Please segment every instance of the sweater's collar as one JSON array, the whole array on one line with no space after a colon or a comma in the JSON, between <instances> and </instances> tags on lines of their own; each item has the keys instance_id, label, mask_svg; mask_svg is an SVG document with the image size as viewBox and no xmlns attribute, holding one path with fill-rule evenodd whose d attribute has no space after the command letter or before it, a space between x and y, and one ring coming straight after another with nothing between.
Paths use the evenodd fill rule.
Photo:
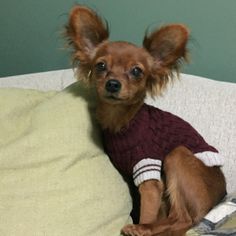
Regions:
<instances>
[{"instance_id":1,"label":"sweater's collar","mask_svg":"<svg viewBox=\"0 0 236 236\"><path fill-rule=\"evenodd\" d=\"M146 130L149 123L149 112L148 105L144 103L137 112L134 117L130 121L127 125L122 128L121 129L117 134L119 135L120 134L124 135L126 133L136 133L138 136L141 131L142 134L143 130L145 133L145 128Z\"/></svg>"}]
</instances>

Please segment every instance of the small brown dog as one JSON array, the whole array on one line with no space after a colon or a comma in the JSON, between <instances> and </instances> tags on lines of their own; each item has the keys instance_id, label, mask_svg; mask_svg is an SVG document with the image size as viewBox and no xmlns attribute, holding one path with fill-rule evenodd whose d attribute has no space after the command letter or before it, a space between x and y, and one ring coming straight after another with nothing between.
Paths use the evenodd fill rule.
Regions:
<instances>
[{"instance_id":1,"label":"small brown dog","mask_svg":"<svg viewBox=\"0 0 236 236\"><path fill-rule=\"evenodd\" d=\"M184 25L176 24L165 26L145 36L143 43L143 49L127 42L108 42L109 33L107 25L94 11L84 6L78 5L72 9L67 27L67 35L70 43L74 49L74 61L79 61L78 79L95 86L98 100L97 111L97 118L102 127L104 135L105 148L112 161L122 174L132 176L140 194L140 217L139 224L126 225L122 230L122 234L131 236L172 235L184 235L189 228L200 221L203 216L226 195L226 185L224 176L219 167L222 163L221 157L215 148L207 144L204 140L189 124L178 117L145 104L144 99L147 92L154 96L159 94L173 76L173 72L178 71L180 64L186 57L186 46L190 32ZM167 207L166 217L161 212L163 199Z\"/></svg>"}]
</instances>

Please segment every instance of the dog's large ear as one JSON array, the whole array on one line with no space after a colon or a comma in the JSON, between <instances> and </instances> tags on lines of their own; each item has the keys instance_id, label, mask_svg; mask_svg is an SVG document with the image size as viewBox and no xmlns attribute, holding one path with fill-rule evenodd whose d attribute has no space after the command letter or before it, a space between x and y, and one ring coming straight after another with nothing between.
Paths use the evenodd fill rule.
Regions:
<instances>
[{"instance_id":1,"label":"dog's large ear","mask_svg":"<svg viewBox=\"0 0 236 236\"><path fill-rule=\"evenodd\" d=\"M77 5L71 10L68 23L66 27L66 35L68 39L69 43L74 48L73 57L73 61L75 62L79 61L80 65L81 74L85 76L86 72L88 74L90 70L91 61L94 55L95 49L99 44L108 39L109 35L108 24L102 20L93 10L85 6Z\"/></svg>"},{"instance_id":2,"label":"dog's large ear","mask_svg":"<svg viewBox=\"0 0 236 236\"><path fill-rule=\"evenodd\" d=\"M150 34L145 36L143 43L144 48L150 53L154 60L151 75L147 82L148 90L152 96L159 94L166 85L169 79L173 77L173 72L178 72L182 61L186 60L187 50L186 46L188 41L189 35L189 31L184 25L178 24L165 26L155 31Z\"/></svg>"}]
</instances>

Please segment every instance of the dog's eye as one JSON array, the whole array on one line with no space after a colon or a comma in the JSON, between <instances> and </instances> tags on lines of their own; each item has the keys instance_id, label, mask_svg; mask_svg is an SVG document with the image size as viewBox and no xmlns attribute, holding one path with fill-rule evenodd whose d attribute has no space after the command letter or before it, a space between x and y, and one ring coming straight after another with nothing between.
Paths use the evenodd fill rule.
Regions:
<instances>
[{"instance_id":1,"label":"dog's eye","mask_svg":"<svg viewBox=\"0 0 236 236\"><path fill-rule=\"evenodd\" d=\"M141 76L143 73L142 69L140 67L136 66L133 68L132 68L130 72L132 76L133 76L136 78L142 77Z\"/></svg>"},{"instance_id":2,"label":"dog's eye","mask_svg":"<svg viewBox=\"0 0 236 236\"><path fill-rule=\"evenodd\" d=\"M95 67L98 72L102 72L106 70L107 68L106 63L104 62L98 62L95 66Z\"/></svg>"}]
</instances>

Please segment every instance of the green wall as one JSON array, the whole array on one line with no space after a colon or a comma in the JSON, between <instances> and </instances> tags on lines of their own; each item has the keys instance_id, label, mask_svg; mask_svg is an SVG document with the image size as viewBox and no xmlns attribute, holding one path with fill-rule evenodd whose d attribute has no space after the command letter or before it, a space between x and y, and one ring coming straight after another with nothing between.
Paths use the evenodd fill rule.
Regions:
<instances>
[{"instance_id":1,"label":"green wall","mask_svg":"<svg viewBox=\"0 0 236 236\"><path fill-rule=\"evenodd\" d=\"M174 22L178 22L187 24L191 30L191 40L189 46L191 53L191 63L185 67L184 72L220 80L236 82L236 0L96 0L76 1L79 3L84 3L94 8L109 21L112 40L128 40L141 45L142 40L145 29L149 26L153 27L162 24ZM67 19L69 9L75 4L75 1L65 0L42 0L38 1L34 0L1 0L0 5L0 76L12 75L44 71L70 67L70 59L61 36L61 32Z\"/></svg>"}]
</instances>

